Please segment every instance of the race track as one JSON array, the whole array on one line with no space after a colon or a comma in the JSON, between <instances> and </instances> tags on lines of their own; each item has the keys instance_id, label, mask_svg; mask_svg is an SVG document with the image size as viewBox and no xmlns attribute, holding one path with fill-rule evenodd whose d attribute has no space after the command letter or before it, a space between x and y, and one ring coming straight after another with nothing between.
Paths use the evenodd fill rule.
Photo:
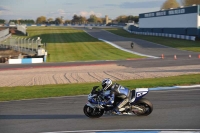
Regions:
<instances>
[{"instance_id":1,"label":"race track","mask_svg":"<svg viewBox=\"0 0 200 133\"><path fill-rule=\"evenodd\" d=\"M96 38L105 40L113 43L125 49L129 50L142 54L153 56L161 57L162 54L164 54L165 58L173 58L174 56L175 55L179 57L180 58L187 58L189 55L198 57L196 56L200 53L195 52L191 52L177 49L165 46L151 42L146 41L144 40L132 38L128 38L116 35L111 33L104 30L98 29L84 29L86 33ZM130 46L131 42L134 42L134 49L130 48L132 47Z\"/></svg>"},{"instance_id":2,"label":"race track","mask_svg":"<svg viewBox=\"0 0 200 133\"><path fill-rule=\"evenodd\" d=\"M98 119L91 119L86 117L83 113L83 107L87 101L87 96L63 97L59 98L39 99L4 102L0 102L0 132L5 133L33 133L50 132L63 131L62 133L66 131L89 130L126 129L194 129L200 129L200 114L199 116L200 108L200 88L187 88L183 89L162 91L151 91L146 97L154 104L154 110L152 114L146 117L130 116L104 116ZM137 39L120 37L99 29L85 29L89 34L97 38L105 39L122 47L137 52L154 56L160 56L161 54L165 54L166 59L149 59L135 60L113 61L78 62L54 63L33 64L19 65L0 64L0 70L1 74L9 71L14 73L21 70L31 70L50 68L67 67L99 65L113 65L113 64L122 68L126 67L124 70L136 73L145 71L147 75L151 75L146 72L154 73L155 78L155 72L162 73L160 72L169 73L179 73L183 74L200 72L200 59L196 56L200 53L179 50L163 46L153 43ZM130 48L130 42L132 41L136 42L136 47L133 49ZM179 59L176 60L172 59L175 53ZM190 53L193 58L187 58ZM2 80L7 81L3 76ZM106 66L103 71L107 70ZM51 71L45 70L49 73Z\"/></svg>"},{"instance_id":3,"label":"race track","mask_svg":"<svg viewBox=\"0 0 200 133\"><path fill-rule=\"evenodd\" d=\"M19 101L5 102L0 102L0 128L1 132L6 133L35 133L48 132L65 131L88 130L127 129L192 129L200 129L200 114L199 116L200 108L200 88L187 88L185 89L172 90L162 91L151 91L146 97L153 103L154 107L153 113L151 115L142 117L136 116L107 116L105 115L100 118L95 119L91 119L87 117L83 114L83 107L87 100L87 96L66 97L58 98L40 99Z\"/></svg>"}]
</instances>

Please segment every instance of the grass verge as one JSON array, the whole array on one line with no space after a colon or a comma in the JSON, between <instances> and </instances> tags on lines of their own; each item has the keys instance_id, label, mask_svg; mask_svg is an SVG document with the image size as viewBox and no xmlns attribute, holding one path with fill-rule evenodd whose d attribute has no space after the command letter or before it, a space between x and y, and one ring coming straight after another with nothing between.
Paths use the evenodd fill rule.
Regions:
<instances>
[{"instance_id":1,"label":"grass verge","mask_svg":"<svg viewBox=\"0 0 200 133\"><path fill-rule=\"evenodd\" d=\"M42 39L42 43L46 43L47 45L46 49L48 53L47 62L57 62L76 61L81 61L102 60L123 60L129 58L145 58L140 56L125 52L114 47L97 39L92 37L86 33L82 30L66 27L28 27L27 31L29 34L29 38L35 38L39 37Z\"/></svg>"},{"instance_id":2,"label":"grass verge","mask_svg":"<svg viewBox=\"0 0 200 133\"><path fill-rule=\"evenodd\" d=\"M48 85L37 86L33 86L5 87L0 87L0 101L8 101L15 100L28 99L39 98L56 97L65 96L82 95L86 95L90 93L92 87L96 85L100 85L100 83L81 83L79 84L68 84ZM134 80L120 81L116 81L122 85L131 89L137 88L148 87L146 88L156 87L180 85L200 84L200 74L195 74L191 75L187 75L168 77L163 78L143 79Z\"/></svg>"},{"instance_id":3,"label":"grass verge","mask_svg":"<svg viewBox=\"0 0 200 133\"><path fill-rule=\"evenodd\" d=\"M183 50L198 52L200 52L200 43L199 39L198 41L193 41L178 39L163 37L149 36L141 35L137 35L132 33L128 33L128 32L122 29L116 28L112 28L114 29L104 29L112 33L116 34L120 36L131 38L136 38L140 39L145 40L156 43L167 46Z\"/></svg>"}]
</instances>

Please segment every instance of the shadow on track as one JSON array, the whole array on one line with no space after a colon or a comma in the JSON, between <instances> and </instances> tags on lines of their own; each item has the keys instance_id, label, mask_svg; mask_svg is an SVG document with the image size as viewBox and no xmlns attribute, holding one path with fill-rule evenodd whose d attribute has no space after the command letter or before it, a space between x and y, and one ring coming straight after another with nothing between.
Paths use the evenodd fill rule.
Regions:
<instances>
[{"instance_id":1,"label":"shadow on track","mask_svg":"<svg viewBox=\"0 0 200 133\"><path fill-rule=\"evenodd\" d=\"M95 120L110 119L118 119L124 118L137 117L134 115L119 115L121 116L115 115L105 115L100 118L88 118L87 116L83 115L61 115L53 114L51 115L0 115L0 120L29 120L44 119L88 119L93 120L97 119Z\"/></svg>"},{"instance_id":2,"label":"shadow on track","mask_svg":"<svg viewBox=\"0 0 200 133\"><path fill-rule=\"evenodd\" d=\"M20 120L27 119L25 120L29 119L31 120L32 119L80 119L84 118L85 120L86 116L84 115L59 115L54 114L50 115L0 115L0 120L4 119L5 120L22 119Z\"/></svg>"}]
</instances>

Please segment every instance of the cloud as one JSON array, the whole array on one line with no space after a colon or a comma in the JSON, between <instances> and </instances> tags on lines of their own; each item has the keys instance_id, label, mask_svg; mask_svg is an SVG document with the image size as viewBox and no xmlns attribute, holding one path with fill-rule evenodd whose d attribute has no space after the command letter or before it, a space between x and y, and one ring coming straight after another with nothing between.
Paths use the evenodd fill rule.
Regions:
<instances>
[{"instance_id":1,"label":"cloud","mask_svg":"<svg viewBox=\"0 0 200 133\"><path fill-rule=\"evenodd\" d=\"M133 2L124 2L119 5L120 8L149 8L160 7L161 6L161 2L156 0L152 1L147 1Z\"/></svg>"},{"instance_id":2,"label":"cloud","mask_svg":"<svg viewBox=\"0 0 200 133\"><path fill-rule=\"evenodd\" d=\"M66 12L62 9L58 9L57 11L59 15L64 15L68 12Z\"/></svg>"},{"instance_id":3,"label":"cloud","mask_svg":"<svg viewBox=\"0 0 200 133\"><path fill-rule=\"evenodd\" d=\"M113 7L119 6L120 5L114 4L104 4L104 6Z\"/></svg>"},{"instance_id":4,"label":"cloud","mask_svg":"<svg viewBox=\"0 0 200 133\"><path fill-rule=\"evenodd\" d=\"M71 18L75 15L74 14L83 16L87 18L91 17L89 16L93 14L97 16L98 17L102 17L102 15L103 14L92 11L88 11L87 13L87 11L73 12L75 13L71 12L66 12L66 11L62 9L58 9L58 10L54 12L50 12L47 14L47 18L55 18L63 16L65 19L73 19Z\"/></svg>"},{"instance_id":5,"label":"cloud","mask_svg":"<svg viewBox=\"0 0 200 133\"><path fill-rule=\"evenodd\" d=\"M90 6L87 8L92 9L102 8L102 6Z\"/></svg>"},{"instance_id":6,"label":"cloud","mask_svg":"<svg viewBox=\"0 0 200 133\"><path fill-rule=\"evenodd\" d=\"M49 12L47 15L47 17L52 18L56 18L62 16L64 16L70 13L71 12L66 12L66 11L62 9L58 9L57 11L53 12Z\"/></svg>"},{"instance_id":7,"label":"cloud","mask_svg":"<svg viewBox=\"0 0 200 133\"><path fill-rule=\"evenodd\" d=\"M119 7L119 5L115 4L104 4L102 5L89 6L90 10L91 9L103 8L108 7L108 8L115 7Z\"/></svg>"},{"instance_id":8,"label":"cloud","mask_svg":"<svg viewBox=\"0 0 200 133\"><path fill-rule=\"evenodd\" d=\"M75 3L71 3L67 2L69 3L65 3L65 5L75 5Z\"/></svg>"},{"instance_id":9,"label":"cloud","mask_svg":"<svg viewBox=\"0 0 200 133\"><path fill-rule=\"evenodd\" d=\"M11 10L7 7L3 6L0 6L0 15L9 15L13 14Z\"/></svg>"},{"instance_id":10,"label":"cloud","mask_svg":"<svg viewBox=\"0 0 200 133\"><path fill-rule=\"evenodd\" d=\"M2 6L0 6L0 11L9 11L6 7Z\"/></svg>"},{"instance_id":11,"label":"cloud","mask_svg":"<svg viewBox=\"0 0 200 133\"><path fill-rule=\"evenodd\" d=\"M101 17L103 15L100 13L96 13L93 11L88 12L86 11L82 11L77 14L78 15L82 15L80 16L88 17L93 14L97 16L97 17Z\"/></svg>"}]
</instances>

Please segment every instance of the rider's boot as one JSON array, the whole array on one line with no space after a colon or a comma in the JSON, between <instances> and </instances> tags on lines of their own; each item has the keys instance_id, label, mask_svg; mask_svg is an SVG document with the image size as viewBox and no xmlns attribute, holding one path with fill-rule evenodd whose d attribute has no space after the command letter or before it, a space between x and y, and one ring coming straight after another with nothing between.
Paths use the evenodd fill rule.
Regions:
<instances>
[{"instance_id":1,"label":"rider's boot","mask_svg":"<svg viewBox=\"0 0 200 133\"><path fill-rule=\"evenodd\" d=\"M113 110L113 114L119 115L123 115L122 114L119 110L120 109L116 108Z\"/></svg>"}]
</instances>

